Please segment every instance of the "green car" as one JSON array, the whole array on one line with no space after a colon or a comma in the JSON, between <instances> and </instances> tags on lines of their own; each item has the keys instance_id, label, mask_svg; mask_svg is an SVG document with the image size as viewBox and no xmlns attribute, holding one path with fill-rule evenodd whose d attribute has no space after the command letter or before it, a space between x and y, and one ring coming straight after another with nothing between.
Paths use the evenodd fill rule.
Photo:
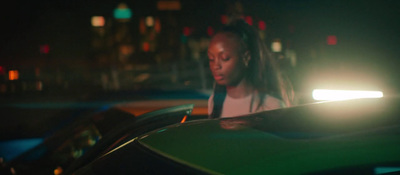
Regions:
<instances>
[{"instance_id":1,"label":"green car","mask_svg":"<svg viewBox=\"0 0 400 175\"><path fill-rule=\"evenodd\" d=\"M138 136L133 136L118 147L102 155L97 159L72 174L218 174L364 174L383 174L400 173L400 98L381 98L379 99L362 99L332 102L324 102L256 113L249 115L230 118L212 119L200 119L177 124L169 125Z\"/></svg>"}]
</instances>

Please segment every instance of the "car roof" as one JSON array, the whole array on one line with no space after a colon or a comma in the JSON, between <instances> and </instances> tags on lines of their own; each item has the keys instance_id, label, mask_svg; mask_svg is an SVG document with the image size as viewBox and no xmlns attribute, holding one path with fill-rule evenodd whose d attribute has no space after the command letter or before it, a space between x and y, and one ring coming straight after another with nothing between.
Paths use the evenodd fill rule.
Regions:
<instances>
[{"instance_id":1,"label":"car roof","mask_svg":"<svg viewBox=\"0 0 400 175\"><path fill-rule=\"evenodd\" d=\"M138 137L137 142L158 154L168 158L173 161L210 173L220 173L224 174L237 173L255 173L266 172L290 174L317 172L331 169L364 165L375 165L384 162L400 162L399 136L400 120L399 116L400 112L399 106L400 102L398 98L386 98L384 99L363 99L305 105L289 108L263 112L240 117L193 121L182 124L172 125Z\"/></svg>"}]
</instances>

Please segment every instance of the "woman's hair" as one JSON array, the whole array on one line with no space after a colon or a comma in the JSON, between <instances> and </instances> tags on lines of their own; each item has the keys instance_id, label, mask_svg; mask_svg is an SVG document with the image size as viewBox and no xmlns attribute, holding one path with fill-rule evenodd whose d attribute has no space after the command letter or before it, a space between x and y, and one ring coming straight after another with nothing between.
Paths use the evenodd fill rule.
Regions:
<instances>
[{"instance_id":1,"label":"woman's hair","mask_svg":"<svg viewBox=\"0 0 400 175\"><path fill-rule=\"evenodd\" d=\"M247 71L245 77L246 81L258 92L259 99L257 109L263 105L265 97L268 94L279 98L285 102L286 106L291 106L293 101L294 95L293 89L288 77L282 74L275 60L259 36L257 31L243 20L239 19L231 22L230 24L223 27L218 33L229 32L237 35L240 39L242 48L240 51L242 55L246 51L248 51L251 58L249 61ZM216 118L220 117L225 97L226 97L226 90L225 86L215 84L214 88L213 109L210 118Z\"/></svg>"}]
</instances>

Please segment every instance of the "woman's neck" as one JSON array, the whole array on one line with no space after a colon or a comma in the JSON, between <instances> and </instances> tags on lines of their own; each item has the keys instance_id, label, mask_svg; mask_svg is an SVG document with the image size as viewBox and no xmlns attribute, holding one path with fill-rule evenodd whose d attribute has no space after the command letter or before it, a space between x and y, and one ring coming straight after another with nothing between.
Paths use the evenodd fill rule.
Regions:
<instances>
[{"instance_id":1,"label":"woman's neck","mask_svg":"<svg viewBox=\"0 0 400 175\"><path fill-rule=\"evenodd\" d=\"M226 86L226 89L227 95L233 98L242 98L247 96L253 93L254 89L253 87L248 84L245 80L242 80L241 82L234 86Z\"/></svg>"}]
</instances>

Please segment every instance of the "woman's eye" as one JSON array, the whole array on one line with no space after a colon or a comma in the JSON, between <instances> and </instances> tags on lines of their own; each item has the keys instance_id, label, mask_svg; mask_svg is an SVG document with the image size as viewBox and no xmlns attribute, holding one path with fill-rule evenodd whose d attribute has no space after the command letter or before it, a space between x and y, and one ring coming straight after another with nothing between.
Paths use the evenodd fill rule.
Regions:
<instances>
[{"instance_id":1,"label":"woman's eye","mask_svg":"<svg viewBox=\"0 0 400 175\"><path fill-rule=\"evenodd\" d=\"M222 57L222 60L225 61L231 60L230 59L230 57Z\"/></svg>"}]
</instances>

